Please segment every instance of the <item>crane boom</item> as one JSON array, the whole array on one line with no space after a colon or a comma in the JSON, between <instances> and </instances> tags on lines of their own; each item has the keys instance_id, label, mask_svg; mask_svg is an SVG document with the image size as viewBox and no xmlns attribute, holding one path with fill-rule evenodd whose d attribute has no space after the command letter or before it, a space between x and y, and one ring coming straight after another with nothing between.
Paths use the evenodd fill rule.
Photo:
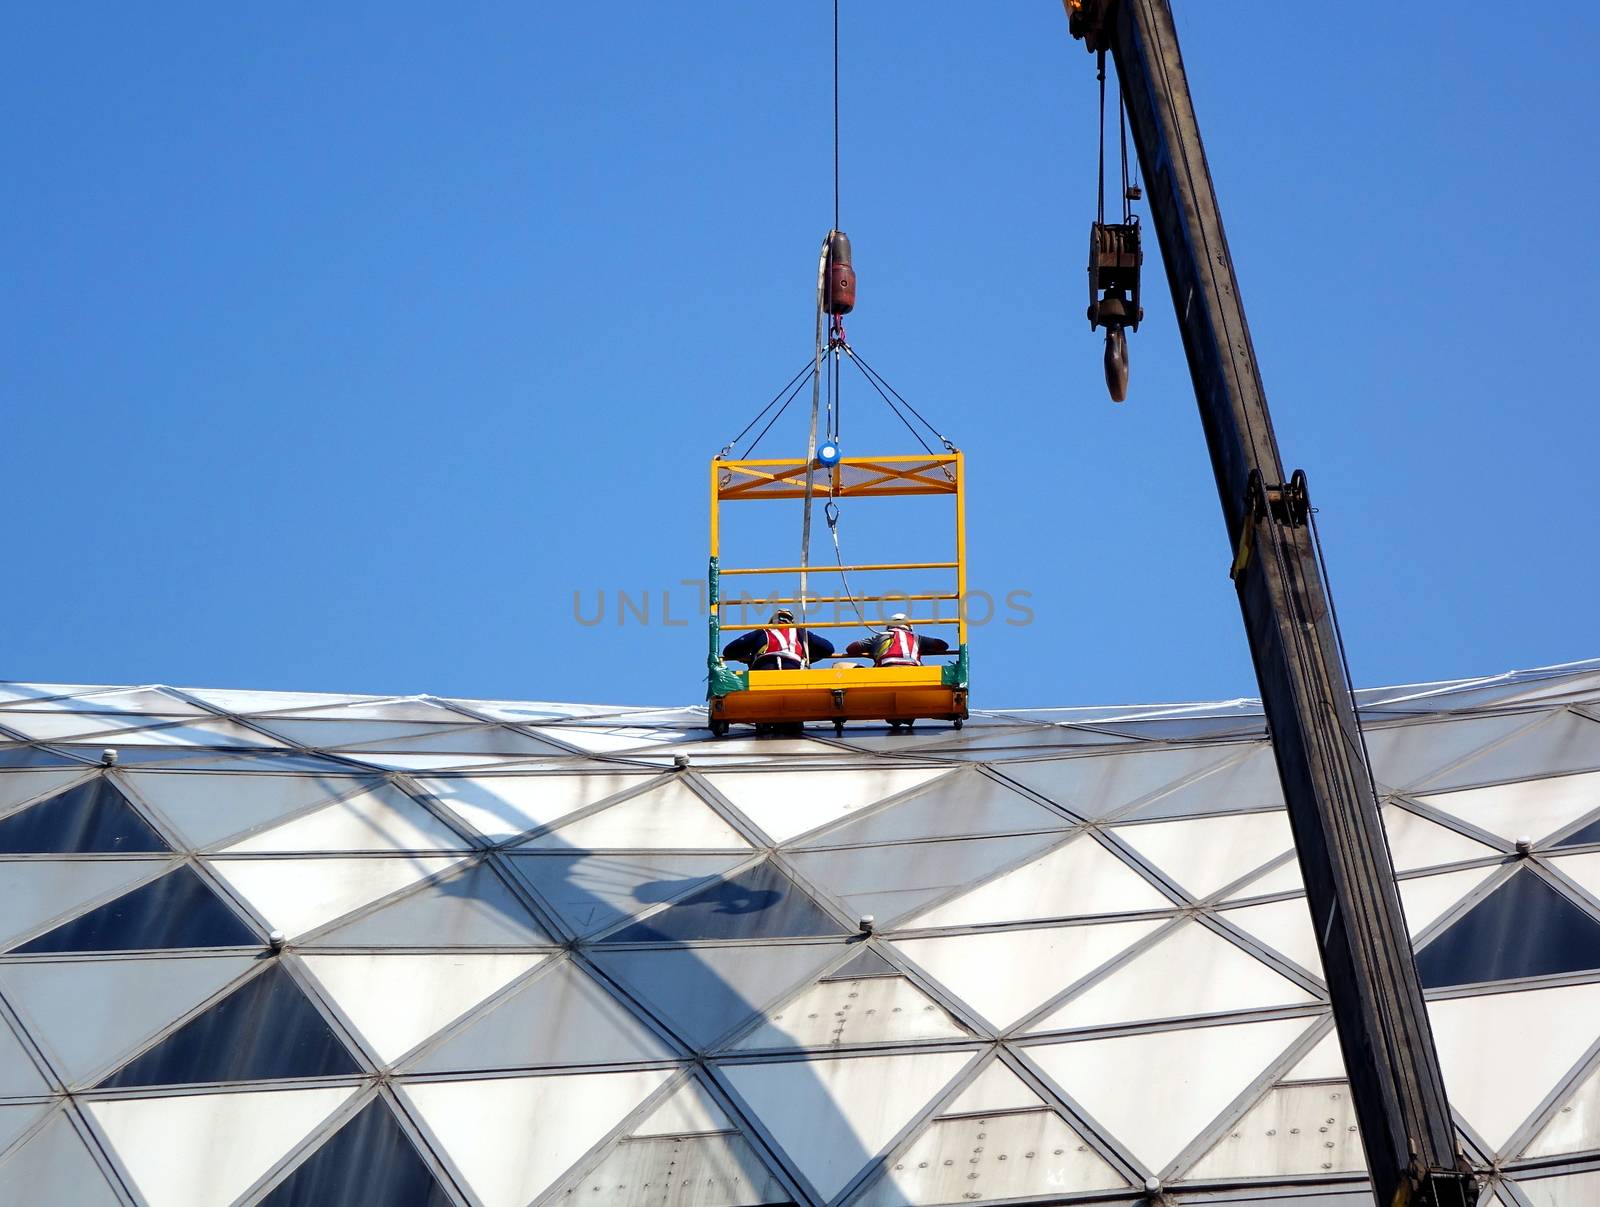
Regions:
<instances>
[{"instance_id":1,"label":"crane boom","mask_svg":"<svg viewBox=\"0 0 1600 1207\"><path fill-rule=\"evenodd\" d=\"M1395 883L1392 865L1311 523L1304 475L1285 476L1200 135L1168 0L1065 0L1074 35L1113 57L1154 220L1227 526L1235 582L1296 844L1377 1203L1386 1206L1466 1207L1477 1199L1473 1179L1460 1159L1447 1097Z\"/></svg>"}]
</instances>

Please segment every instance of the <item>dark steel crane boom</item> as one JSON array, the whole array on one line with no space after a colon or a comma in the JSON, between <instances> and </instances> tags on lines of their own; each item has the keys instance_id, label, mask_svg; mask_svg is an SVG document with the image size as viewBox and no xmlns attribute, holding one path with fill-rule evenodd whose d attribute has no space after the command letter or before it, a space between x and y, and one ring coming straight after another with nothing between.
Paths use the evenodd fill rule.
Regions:
<instances>
[{"instance_id":1,"label":"dark steel crane boom","mask_svg":"<svg viewBox=\"0 0 1600 1207\"><path fill-rule=\"evenodd\" d=\"M1391 861L1314 535L1304 473L1285 476L1191 99L1169 0L1065 0L1073 34L1113 58L1157 233L1216 479L1230 543L1235 582L1296 844L1377 1203L1387 1207L1466 1207L1477 1200L1474 1180L1460 1159L1446 1093L1394 879Z\"/></svg>"}]
</instances>

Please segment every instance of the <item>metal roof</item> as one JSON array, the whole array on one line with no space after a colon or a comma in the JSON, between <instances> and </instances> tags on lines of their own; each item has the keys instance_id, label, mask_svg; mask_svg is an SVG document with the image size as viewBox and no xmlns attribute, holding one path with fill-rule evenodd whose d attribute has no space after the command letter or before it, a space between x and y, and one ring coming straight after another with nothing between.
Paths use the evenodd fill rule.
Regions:
<instances>
[{"instance_id":1,"label":"metal roof","mask_svg":"<svg viewBox=\"0 0 1600 1207\"><path fill-rule=\"evenodd\" d=\"M710 741L701 710L137 687L0 684L0 1202L83 1204L675 1204L1147 1203L1147 1182L1176 1203L1366 1204L1360 1144L1261 713L1255 701L983 713L966 728ZM1600 661L1361 694L1366 731L1446 1077L1466 1147L1503 1207L1600 1203Z\"/></svg>"}]
</instances>

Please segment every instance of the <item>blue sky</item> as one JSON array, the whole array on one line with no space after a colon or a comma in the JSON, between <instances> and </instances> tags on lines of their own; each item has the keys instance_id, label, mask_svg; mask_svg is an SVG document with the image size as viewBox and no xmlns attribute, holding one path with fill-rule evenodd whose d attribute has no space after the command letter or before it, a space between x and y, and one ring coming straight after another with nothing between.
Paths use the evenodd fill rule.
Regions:
<instances>
[{"instance_id":1,"label":"blue sky","mask_svg":"<svg viewBox=\"0 0 1600 1207\"><path fill-rule=\"evenodd\" d=\"M0 471L8 495L4 678L680 703L702 695L702 629L659 624L662 592L687 613L706 552L705 462L808 356L816 244L831 221L827 5L667 5L36 6L12 10L0 61L5 432ZM1180 2L1187 62L1286 464L1309 471L1356 679L1371 684L1485 673L1594 655L1596 408L1591 366L1600 231L1585 216L1597 183L1591 53L1600 18L1578 2L1534 6L1509 31L1438 2L1397 8L1378 29L1332 5ZM862 353L969 454L972 581L1031 594L1032 626L989 625L973 636L975 705L1002 707L1254 694L1213 484L1158 259L1150 258L1146 325L1133 339L1131 401L1109 404L1083 314L1083 252L1093 205L1094 75L1056 3L845 2L843 224L855 241L861 297L849 334ZM859 391L847 397L847 452L906 451ZM653 595L653 624L616 623L616 591ZM766 449L798 452L805 431L793 411ZM575 591L590 614L602 590L612 607L601 625L575 621Z\"/></svg>"}]
</instances>

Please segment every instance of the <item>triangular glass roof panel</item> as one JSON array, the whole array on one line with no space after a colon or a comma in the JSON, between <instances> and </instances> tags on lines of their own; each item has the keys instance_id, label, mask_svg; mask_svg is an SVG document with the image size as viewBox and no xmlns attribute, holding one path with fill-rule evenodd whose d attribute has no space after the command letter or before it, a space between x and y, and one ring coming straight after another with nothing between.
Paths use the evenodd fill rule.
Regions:
<instances>
[{"instance_id":1,"label":"triangular glass roof panel","mask_svg":"<svg viewBox=\"0 0 1600 1207\"><path fill-rule=\"evenodd\" d=\"M878 977L856 980L826 979L768 1011L764 1023L734 1046L739 1049L825 1048L842 1046L970 1038L970 1033L945 1010L905 977Z\"/></svg>"},{"instance_id":2,"label":"triangular glass roof panel","mask_svg":"<svg viewBox=\"0 0 1600 1207\"><path fill-rule=\"evenodd\" d=\"M123 1200L111 1187L70 1121L68 1113L62 1109L42 1129L13 1151L0 1164L0 1202L23 1204L70 1204L74 1207L120 1207Z\"/></svg>"},{"instance_id":3,"label":"triangular glass roof panel","mask_svg":"<svg viewBox=\"0 0 1600 1207\"><path fill-rule=\"evenodd\" d=\"M807 846L834 846L891 843L939 838L973 837L1043 830L1065 830L1073 824L1062 816L1028 799L1017 791L975 771L965 769L936 782L900 803L863 813L808 840Z\"/></svg>"},{"instance_id":4,"label":"triangular glass roof panel","mask_svg":"<svg viewBox=\"0 0 1600 1207\"><path fill-rule=\"evenodd\" d=\"M533 850L575 851L617 849L732 849L749 851L750 844L681 780L676 779L526 841L521 847Z\"/></svg>"},{"instance_id":5,"label":"triangular glass roof panel","mask_svg":"<svg viewBox=\"0 0 1600 1207\"><path fill-rule=\"evenodd\" d=\"M106 777L100 776L0 818L0 854L59 853L93 853L116 854L168 852L171 848Z\"/></svg>"},{"instance_id":6,"label":"triangular glass roof panel","mask_svg":"<svg viewBox=\"0 0 1600 1207\"><path fill-rule=\"evenodd\" d=\"M1536 841L1581 819L1600 807L1600 772L1580 775L1559 776L1428 795L1418 799L1464 821L1511 841L1524 836Z\"/></svg>"},{"instance_id":7,"label":"triangular glass roof panel","mask_svg":"<svg viewBox=\"0 0 1600 1207\"><path fill-rule=\"evenodd\" d=\"M889 1161L887 1173L850 1202L858 1207L901 1207L956 1203L979 1198L985 1201L1010 1201L1048 1196L1040 1201L1069 1201L1058 1197L1125 1188L1128 1182L1053 1110L1041 1108L989 1117L948 1118L931 1121L909 1147Z\"/></svg>"},{"instance_id":8,"label":"triangular glass roof panel","mask_svg":"<svg viewBox=\"0 0 1600 1207\"><path fill-rule=\"evenodd\" d=\"M917 1054L868 1056L723 1066L721 1071L825 1202L833 1197L973 1059L970 1052L930 1052Z\"/></svg>"},{"instance_id":9,"label":"triangular glass roof panel","mask_svg":"<svg viewBox=\"0 0 1600 1207\"><path fill-rule=\"evenodd\" d=\"M1211 1015L1280 1006L1306 1005L1317 1001L1313 995L1198 922L1189 920L1161 940L1034 1023L1031 1031L1069 1030L1169 1018Z\"/></svg>"},{"instance_id":10,"label":"triangular glass roof panel","mask_svg":"<svg viewBox=\"0 0 1600 1207\"><path fill-rule=\"evenodd\" d=\"M1128 815L1129 820L1165 819L1260 809L1283 808L1283 801L1276 763L1270 745L1256 744L1241 755L1157 797Z\"/></svg>"},{"instance_id":11,"label":"triangular glass roof panel","mask_svg":"<svg viewBox=\"0 0 1600 1207\"><path fill-rule=\"evenodd\" d=\"M1383 806L1381 814L1385 826L1393 864L1397 872L1407 872L1423 868L1499 855L1499 851L1438 823L1393 804Z\"/></svg>"},{"instance_id":12,"label":"triangular glass roof panel","mask_svg":"<svg viewBox=\"0 0 1600 1207\"><path fill-rule=\"evenodd\" d=\"M543 1193L673 1075L671 1070L654 1069L548 1076L409 1083L401 1087L401 1095L410 1102L449 1159L484 1207L520 1207Z\"/></svg>"},{"instance_id":13,"label":"triangular glass roof panel","mask_svg":"<svg viewBox=\"0 0 1600 1207\"><path fill-rule=\"evenodd\" d=\"M467 842L398 788L384 784L254 834L224 848L229 854L322 852L463 850Z\"/></svg>"},{"instance_id":14,"label":"triangular glass roof panel","mask_svg":"<svg viewBox=\"0 0 1600 1207\"><path fill-rule=\"evenodd\" d=\"M0 1017L0 1098L9 1098L48 1094L52 1092L38 1066L6 1021Z\"/></svg>"},{"instance_id":15,"label":"triangular glass roof panel","mask_svg":"<svg viewBox=\"0 0 1600 1207\"><path fill-rule=\"evenodd\" d=\"M1410 935L1414 938L1486 880L1496 869L1492 867L1480 867L1428 876L1414 877L1397 880L1397 886Z\"/></svg>"},{"instance_id":16,"label":"triangular glass roof panel","mask_svg":"<svg viewBox=\"0 0 1600 1207\"><path fill-rule=\"evenodd\" d=\"M1279 1086L1272 1089L1244 1115L1216 1145L1182 1175L1187 1179L1223 1179L1306 1176L1365 1171L1366 1163L1349 1086L1339 1083Z\"/></svg>"},{"instance_id":17,"label":"triangular glass roof panel","mask_svg":"<svg viewBox=\"0 0 1600 1207\"><path fill-rule=\"evenodd\" d=\"M1211 895L1294 847L1286 811L1275 811L1118 826L1113 832L1198 900Z\"/></svg>"},{"instance_id":18,"label":"triangular glass roof panel","mask_svg":"<svg viewBox=\"0 0 1600 1207\"><path fill-rule=\"evenodd\" d=\"M859 979L882 976L901 976L900 971L878 951L870 947L863 947L843 965L830 972L821 979L826 981Z\"/></svg>"},{"instance_id":19,"label":"triangular glass roof panel","mask_svg":"<svg viewBox=\"0 0 1600 1207\"><path fill-rule=\"evenodd\" d=\"M1556 848L1569 847L1588 844L1600 843L1600 818L1595 820L1552 845Z\"/></svg>"},{"instance_id":20,"label":"triangular glass roof panel","mask_svg":"<svg viewBox=\"0 0 1600 1207\"><path fill-rule=\"evenodd\" d=\"M480 953L463 951L419 954L373 953L339 955L307 954L300 957L327 995L364 1038L380 1061L390 1064L546 959L545 953Z\"/></svg>"},{"instance_id":21,"label":"triangular glass roof panel","mask_svg":"<svg viewBox=\"0 0 1600 1207\"><path fill-rule=\"evenodd\" d=\"M72 712L87 715L107 713L114 714L132 713L170 716L211 715L187 701L154 687L135 687L73 694L63 698L23 701L12 706L18 711Z\"/></svg>"},{"instance_id":22,"label":"triangular glass roof panel","mask_svg":"<svg viewBox=\"0 0 1600 1207\"><path fill-rule=\"evenodd\" d=\"M603 973L614 978L696 1049L702 1051L817 974L821 968L841 954L841 946L830 943L769 944L639 949L594 949L591 957Z\"/></svg>"},{"instance_id":23,"label":"triangular glass roof panel","mask_svg":"<svg viewBox=\"0 0 1600 1207\"><path fill-rule=\"evenodd\" d=\"M1509 715L1478 717L1467 716L1443 721L1413 722L1364 728L1366 745L1378 784L1396 790L1408 790L1438 775L1453 764L1531 724L1534 719L1524 712Z\"/></svg>"},{"instance_id":24,"label":"triangular glass roof panel","mask_svg":"<svg viewBox=\"0 0 1600 1207\"><path fill-rule=\"evenodd\" d=\"M1457 767L1427 781L1423 786L1431 793L1458 787L1527 779L1536 776L1553 776L1562 773L1600 769L1600 724L1567 710L1559 710L1546 722L1529 728L1506 741L1476 755Z\"/></svg>"},{"instance_id":25,"label":"triangular glass roof panel","mask_svg":"<svg viewBox=\"0 0 1600 1207\"><path fill-rule=\"evenodd\" d=\"M1331 1029L1283 1078L1284 1082L1348 1080L1344 1064L1337 1031Z\"/></svg>"},{"instance_id":26,"label":"triangular glass roof panel","mask_svg":"<svg viewBox=\"0 0 1600 1207\"><path fill-rule=\"evenodd\" d=\"M87 769L80 766L49 770L21 771L0 775L0 814L8 813L26 803L52 793L84 775Z\"/></svg>"},{"instance_id":27,"label":"triangular glass roof panel","mask_svg":"<svg viewBox=\"0 0 1600 1207\"><path fill-rule=\"evenodd\" d=\"M293 939L460 863L460 858L445 856L391 856L387 857L294 859L213 857L208 861L212 870L223 879L273 927Z\"/></svg>"},{"instance_id":28,"label":"triangular glass roof panel","mask_svg":"<svg viewBox=\"0 0 1600 1207\"><path fill-rule=\"evenodd\" d=\"M706 1132L738 1130L736 1125L696 1078L690 1077L630 1131L630 1137L677 1136Z\"/></svg>"},{"instance_id":29,"label":"triangular glass roof panel","mask_svg":"<svg viewBox=\"0 0 1600 1207\"><path fill-rule=\"evenodd\" d=\"M151 951L168 949L260 946L260 940L243 921L189 865L181 865L174 870L74 918L14 949L19 954L119 951Z\"/></svg>"},{"instance_id":30,"label":"triangular glass roof panel","mask_svg":"<svg viewBox=\"0 0 1600 1207\"><path fill-rule=\"evenodd\" d=\"M421 698L413 697L375 698L353 701L329 697L319 704L310 702L273 711L276 717L295 719L318 719L342 721L364 721L472 724L478 722L476 718Z\"/></svg>"},{"instance_id":31,"label":"triangular glass roof panel","mask_svg":"<svg viewBox=\"0 0 1600 1207\"><path fill-rule=\"evenodd\" d=\"M429 734L341 747L344 752L358 758L383 752L410 753L453 753L477 756L504 756L518 758L533 758L567 755L568 751L547 741L496 725L473 727L454 725L440 728Z\"/></svg>"},{"instance_id":32,"label":"triangular glass roof panel","mask_svg":"<svg viewBox=\"0 0 1600 1207\"><path fill-rule=\"evenodd\" d=\"M205 849L345 793L362 784L375 782L345 775L285 774L233 774L222 772L146 771L124 773L133 790L176 828L193 849Z\"/></svg>"},{"instance_id":33,"label":"triangular glass roof panel","mask_svg":"<svg viewBox=\"0 0 1600 1207\"><path fill-rule=\"evenodd\" d=\"M1587 1171L1544 1178L1518 1177L1513 1183L1532 1207L1593 1207L1600 1202L1600 1171Z\"/></svg>"},{"instance_id":34,"label":"triangular glass roof panel","mask_svg":"<svg viewBox=\"0 0 1600 1207\"><path fill-rule=\"evenodd\" d=\"M1023 835L792 852L788 860L800 874L841 900L852 916L872 915L879 927L895 924L897 920L1045 850L1059 839L1059 834L1044 832Z\"/></svg>"},{"instance_id":35,"label":"triangular glass roof panel","mask_svg":"<svg viewBox=\"0 0 1600 1207\"><path fill-rule=\"evenodd\" d=\"M174 958L19 962L0 968L0 983L25 1019L30 1033L45 1051L46 1056L69 1085L83 1085L145 1041L222 990L251 967L253 956L232 955Z\"/></svg>"},{"instance_id":36,"label":"triangular glass roof panel","mask_svg":"<svg viewBox=\"0 0 1600 1207\"><path fill-rule=\"evenodd\" d=\"M10 769L57 768L70 768L81 773L88 768L86 762L52 751L25 745L0 745L0 768Z\"/></svg>"},{"instance_id":37,"label":"triangular glass roof panel","mask_svg":"<svg viewBox=\"0 0 1600 1207\"><path fill-rule=\"evenodd\" d=\"M358 1091L353 1086L183 1095L144 1099L118 1099L93 1102L87 1108L149 1207L182 1207L202 1203L231 1204Z\"/></svg>"},{"instance_id":38,"label":"triangular glass roof panel","mask_svg":"<svg viewBox=\"0 0 1600 1207\"><path fill-rule=\"evenodd\" d=\"M566 775L505 775L451 778L437 777L418 781L420 787L477 833L491 840L502 840L540 826L546 826L579 809L648 782L654 772Z\"/></svg>"},{"instance_id":39,"label":"triangular glass roof panel","mask_svg":"<svg viewBox=\"0 0 1600 1207\"><path fill-rule=\"evenodd\" d=\"M186 688L185 694L224 711L240 715L282 711L324 708L348 703L381 700L382 697L328 693Z\"/></svg>"},{"instance_id":40,"label":"triangular glass roof panel","mask_svg":"<svg viewBox=\"0 0 1600 1207\"><path fill-rule=\"evenodd\" d=\"M1586 1076L1559 1107L1521 1155L1525 1158L1535 1158L1600 1149L1600 1066Z\"/></svg>"},{"instance_id":41,"label":"triangular glass roof panel","mask_svg":"<svg viewBox=\"0 0 1600 1207\"><path fill-rule=\"evenodd\" d=\"M50 1110L50 1103L0 1103L0 1157L30 1128Z\"/></svg>"},{"instance_id":42,"label":"triangular glass roof panel","mask_svg":"<svg viewBox=\"0 0 1600 1207\"><path fill-rule=\"evenodd\" d=\"M1285 1019L1145 1033L1020 1049L1152 1173L1160 1172L1314 1023L1302 1019ZM1151 1110L1150 1087L1161 1086L1161 1110ZM1186 1075L1175 1079L1170 1071L1182 1068Z\"/></svg>"},{"instance_id":43,"label":"triangular glass roof panel","mask_svg":"<svg viewBox=\"0 0 1600 1207\"><path fill-rule=\"evenodd\" d=\"M948 768L887 768L870 766L851 770L794 770L708 773L706 781L777 843L784 843L877 802L904 792L950 773Z\"/></svg>"},{"instance_id":44,"label":"triangular glass roof panel","mask_svg":"<svg viewBox=\"0 0 1600 1207\"><path fill-rule=\"evenodd\" d=\"M362 1071L344 1045L281 963L275 963L147 1050L101 1083L101 1089L354 1075Z\"/></svg>"},{"instance_id":45,"label":"triangular glass roof panel","mask_svg":"<svg viewBox=\"0 0 1600 1207\"><path fill-rule=\"evenodd\" d=\"M574 1065L611 1065L669 1059L675 1054L609 993L571 961L560 962L453 1031L411 1065L411 1071L422 1073L491 1071Z\"/></svg>"},{"instance_id":46,"label":"triangular glass roof panel","mask_svg":"<svg viewBox=\"0 0 1600 1207\"><path fill-rule=\"evenodd\" d=\"M940 1110L939 1118L967 1114L986 1114L1004 1111L1034 1109L1045 1105L1043 1099L1032 1089L1003 1061L994 1060L954 1099Z\"/></svg>"},{"instance_id":47,"label":"triangular glass roof panel","mask_svg":"<svg viewBox=\"0 0 1600 1207\"><path fill-rule=\"evenodd\" d=\"M1575 882L1591 896L1600 899L1600 851L1575 855L1561 856L1549 859L1549 866L1553 867Z\"/></svg>"},{"instance_id":48,"label":"triangular glass roof panel","mask_svg":"<svg viewBox=\"0 0 1600 1207\"><path fill-rule=\"evenodd\" d=\"M53 861L21 859L0 861L0 947L9 946L19 938L113 896L168 864L163 860L87 860Z\"/></svg>"},{"instance_id":49,"label":"triangular glass roof panel","mask_svg":"<svg viewBox=\"0 0 1600 1207\"><path fill-rule=\"evenodd\" d=\"M1417 967L1424 988L1433 989L1459 985L1600 969L1600 923L1529 869L1523 867L1416 953Z\"/></svg>"},{"instance_id":50,"label":"triangular glass roof panel","mask_svg":"<svg viewBox=\"0 0 1600 1207\"><path fill-rule=\"evenodd\" d=\"M453 1207L454 1202L429 1169L383 1099L377 1098L365 1107L259 1202L259 1207L326 1207L331 1204L371 1203L405 1207Z\"/></svg>"},{"instance_id":51,"label":"triangular glass roof panel","mask_svg":"<svg viewBox=\"0 0 1600 1207\"><path fill-rule=\"evenodd\" d=\"M1311 974L1321 977L1323 973L1320 954L1311 922L1308 904L1304 896L1221 911L1217 917L1238 927Z\"/></svg>"},{"instance_id":52,"label":"triangular glass roof panel","mask_svg":"<svg viewBox=\"0 0 1600 1207\"><path fill-rule=\"evenodd\" d=\"M922 928L1057 918L1172 908L1174 903L1144 878L1094 839L1084 834L1056 847L1036 859L907 921L905 925Z\"/></svg>"},{"instance_id":53,"label":"triangular glass roof panel","mask_svg":"<svg viewBox=\"0 0 1600 1207\"><path fill-rule=\"evenodd\" d=\"M320 935L312 944L319 947L495 947L551 944L555 942L488 863L480 863L428 885Z\"/></svg>"},{"instance_id":54,"label":"triangular glass roof panel","mask_svg":"<svg viewBox=\"0 0 1600 1207\"><path fill-rule=\"evenodd\" d=\"M708 939L769 938L840 935L846 929L770 860L717 881L605 938L606 943L641 942L677 942Z\"/></svg>"},{"instance_id":55,"label":"triangular glass roof panel","mask_svg":"<svg viewBox=\"0 0 1600 1207\"><path fill-rule=\"evenodd\" d=\"M1003 771L1008 777L1087 820L1099 820L1164 791L1171 790L1185 780L1214 769L1238 757L1238 749L1227 745L1148 749L1131 744L1109 753L1033 762L1009 762Z\"/></svg>"},{"instance_id":56,"label":"triangular glass roof panel","mask_svg":"<svg viewBox=\"0 0 1600 1207\"><path fill-rule=\"evenodd\" d=\"M658 1188L678 1200L737 1207L793 1203L791 1195L766 1166L749 1141L739 1132L682 1136L623 1137L576 1182L579 1189L589 1190L626 1187L644 1195Z\"/></svg>"},{"instance_id":57,"label":"triangular glass roof panel","mask_svg":"<svg viewBox=\"0 0 1600 1207\"><path fill-rule=\"evenodd\" d=\"M1470 1123L1492 1150L1499 1150L1593 1043L1600 1010L1600 983L1436 1000L1428 1004L1436 1046L1452 1107ZM1507 1037L1517 1045L1515 1061L1485 1060L1485 1037Z\"/></svg>"},{"instance_id":58,"label":"triangular glass roof panel","mask_svg":"<svg viewBox=\"0 0 1600 1207\"><path fill-rule=\"evenodd\" d=\"M744 851L718 855L650 852L624 855L597 855L513 854L512 865L576 934L587 936L634 916L651 906L685 896L747 859Z\"/></svg>"},{"instance_id":59,"label":"triangular glass roof panel","mask_svg":"<svg viewBox=\"0 0 1600 1207\"><path fill-rule=\"evenodd\" d=\"M427 721L423 722L340 719L335 715L314 715L308 719L287 714L257 718L254 723L286 741L314 749L329 750L367 744L391 743L397 748L410 748L412 744L402 739L429 737L460 726L473 724L470 718L460 717L454 722Z\"/></svg>"},{"instance_id":60,"label":"triangular glass roof panel","mask_svg":"<svg viewBox=\"0 0 1600 1207\"><path fill-rule=\"evenodd\" d=\"M1159 919L1102 924L1020 929L895 941L894 947L915 962L958 998L1000 1028L1007 1027L1164 924Z\"/></svg>"}]
</instances>

